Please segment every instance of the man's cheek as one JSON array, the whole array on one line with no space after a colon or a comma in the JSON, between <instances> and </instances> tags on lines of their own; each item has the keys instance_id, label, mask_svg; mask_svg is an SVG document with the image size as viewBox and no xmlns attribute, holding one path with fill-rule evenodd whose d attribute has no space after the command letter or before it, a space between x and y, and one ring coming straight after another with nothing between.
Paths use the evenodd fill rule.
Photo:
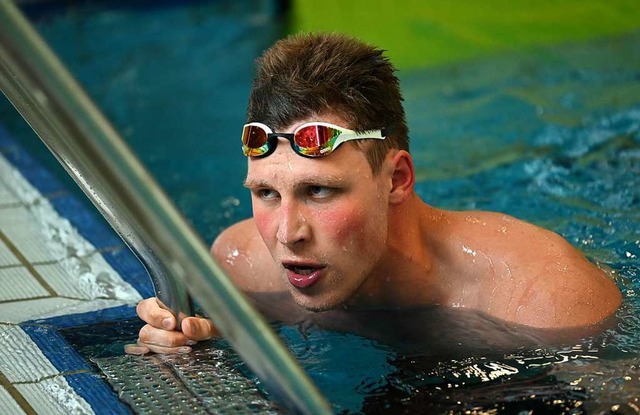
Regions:
<instances>
[{"instance_id":1,"label":"man's cheek","mask_svg":"<svg viewBox=\"0 0 640 415\"><path fill-rule=\"evenodd\" d=\"M364 227L364 222L362 217L352 212L345 212L341 214L331 213L320 215L315 219L318 219L317 223L321 224L324 230L329 237L341 243L349 243L350 246L356 238L361 234Z\"/></svg>"},{"instance_id":2,"label":"man's cheek","mask_svg":"<svg viewBox=\"0 0 640 415\"><path fill-rule=\"evenodd\" d=\"M264 240L267 241L272 237L275 237L275 230L271 229L274 225L274 219L271 215L254 210L253 217L258 231Z\"/></svg>"}]
</instances>

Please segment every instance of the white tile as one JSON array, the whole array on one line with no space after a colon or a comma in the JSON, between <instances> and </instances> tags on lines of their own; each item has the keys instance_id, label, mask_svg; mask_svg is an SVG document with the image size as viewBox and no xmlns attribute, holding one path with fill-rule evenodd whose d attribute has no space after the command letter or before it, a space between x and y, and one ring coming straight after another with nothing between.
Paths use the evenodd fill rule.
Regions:
<instances>
[{"instance_id":1,"label":"white tile","mask_svg":"<svg viewBox=\"0 0 640 415\"><path fill-rule=\"evenodd\" d=\"M22 384L14 385L17 389L38 414L64 415L73 414L93 414L95 413L89 404L80 396L75 391L68 383L63 376L57 376L53 378L46 379L36 383Z\"/></svg>"},{"instance_id":2,"label":"white tile","mask_svg":"<svg viewBox=\"0 0 640 415\"><path fill-rule=\"evenodd\" d=\"M90 300L92 298L85 294L79 286L77 278L70 274L59 263L55 262L51 264L34 265L34 268L38 273L57 294L63 297L68 297L86 300Z\"/></svg>"},{"instance_id":3,"label":"white tile","mask_svg":"<svg viewBox=\"0 0 640 415\"><path fill-rule=\"evenodd\" d=\"M0 322L15 324L30 320L43 319L65 315L91 312L108 308L124 305L134 305L135 302L116 300L103 300L101 299L89 301L56 297L5 303L0 303Z\"/></svg>"},{"instance_id":4,"label":"white tile","mask_svg":"<svg viewBox=\"0 0 640 415\"><path fill-rule=\"evenodd\" d=\"M21 301L4 303L0 303L0 321L7 323L18 323L30 320L57 316L65 314L69 314L68 310L77 306L84 301L74 300L56 297L47 298Z\"/></svg>"},{"instance_id":5,"label":"white tile","mask_svg":"<svg viewBox=\"0 0 640 415\"><path fill-rule=\"evenodd\" d=\"M7 187L9 192L13 195L10 199L14 200L15 199L22 203L31 203L41 197L39 191L32 186L22 175L17 169L15 169L0 153L0 183L3 183Z\"/></svg>"},{"instance_id":6,"label":"white tile","mask_svg":"<svg viewBox=\"0 0 640 415\"><path fill-rule=\"evenodd\" d=\"M2 387L0 387L0 414L14 415L20 415L25 413L18 404L12 397L8 391Z\"/></svg>"},{"instance_id":7,"label":"white tile","mask_svg":"<svg viewBox=\"0 0 640 415\"><path fill-rule=\"evenodd\" d=\"M85 257L69 257L55 263L37 265L33 267L43 279L58 295L66 297L89 300L98 299L110 299L137 302L142 298L132 286L122 279L104 259L99 252Z\"/></svg>"},{"instance_id":8,"label":"white tile","mask_svg":"<svg viewBox=\"0 0 640 415\"><path fill-rule=\"evenodd\" d=\"M3 241L0 241L0 267L14 265L19 265L20 261L16 257L9 249ZM2 211L0 208L0 215L2 215Z\"/></svg>"},{"instance_id":9,"label":"white tile","mask_svg":"<svg viewBox=\"0 0 640 415\"><path fill-rule=\"evenodd\" d=\"M21 202L21 201L14 192L12 192L10 188L4 181L0 180L0 208L4 206L17 204Z\"/></svg>"},{"instance_id":10,"label":"white tile","mask_svg":"<svg viewBox=\"0 0 640 415\"><path fill-rule=\"evenodd\" d=\"M35 265L34 268L38 273L55 292L60 296L81 299L91 299L91 297L85 294L78 284L78 278L68 273L69 272L57 262L52 264Z\"/></svg>"},{"instance_id":11,"label":"white tile","mask_svg":"<svg viewBox=\"0 0 640 415\"><path fill-rule=\"evenodd\" d=\"M51 254L45 242L45 238L40 230L40 225L26 207L22 206L18 206L13 208L4 208L0 217L0 228L5 235L22 255L30 262L45 262L54 260L55 256Z\"/></svg>"},{"instance_id":12,"label":"white tile","mask_svg":"<svg viewBox=\"0 0 640 415\"><path fill-rule=\"evenodd\" d=\"M0 268L0 302L5 301L36 298L41 297L47 297L51 295L24 266L17 266L19 267Z\"/></svg>"},{"instance_id":13,"label":"white tile","mask_svg":"<svg viewBox=\"0 0 640 415\"><path fill-rule=\"evenodd\" d=\"M60 373L43 354L37 346L25 332L17 326L10 326L2 325L4 329L0 334L0 370L11 383L22 382L32 382Z\"/></svg>"},{"instance_id":14,"label":"white tile","mask_svg":"<svg viewBox=\"0 0 640 415\"><path fill-rule=\"evenodd\" d=\"M93 311L125 304L133 304L141 299L139 293L116 272L90 242L86 240L68 220L57 213L49 201L24 179L21 174L0 155L0 179L21 201L19 205L5 206L0 209L0 229L15 248L34 268L42 280L15 270L4 272L11 267L0 267L0 322L16 323L30 320L54 317L62 315ZM3 302L42 294L47 295L55 294L60 297L54 297ZM54 292L45 292L48 286ZM37 282L45 286L37 288Z\"/></svg>"}]
</instances>

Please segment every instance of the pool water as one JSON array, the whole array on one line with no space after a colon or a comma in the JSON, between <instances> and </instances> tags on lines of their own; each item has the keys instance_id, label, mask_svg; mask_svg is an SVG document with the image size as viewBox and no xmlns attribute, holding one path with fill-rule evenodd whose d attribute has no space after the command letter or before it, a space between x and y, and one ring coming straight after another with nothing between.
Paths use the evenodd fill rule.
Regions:
<instances>
[{"instance_id":1,"label":"pool water","mask_svg":"<svg viewBox=\"0 0 640 415\"><path fill-rule=\"evenodd\" d=\"M273 322L274 327L339 413L573 413L608 413L617 405L640 404L640 264L640 47L639 33L502 55L485 59L400 73L418 177L416 191L428 204L449 209L478 209L504 212L558 232L592 260L608 270L624 294L623 306L602 333L543 333L512 327L468 311L432 309L349 315L335 311L345 327L368 327L367 332L358 334L326 325L322 317L292 325ZM250 215L249 198L242 186L245 163L235 139L242 121L252 73L252 60L282 32L269 15L255 5L195 2L191 7L127 8L102 9L92 5L31 12L38 28L120 130L141 159L205 240L210 241L225 227ZM110 334L85 336L74 330L63 334L91 361L122 355L121 345L134 339L140 322L86 330ZM6 103L0 105L0 118L19 136L23 128ZM24 139L24 145L64 175L37 142ZM229 349L221 340L213 346Z\"/></svg>"}]
</instances>

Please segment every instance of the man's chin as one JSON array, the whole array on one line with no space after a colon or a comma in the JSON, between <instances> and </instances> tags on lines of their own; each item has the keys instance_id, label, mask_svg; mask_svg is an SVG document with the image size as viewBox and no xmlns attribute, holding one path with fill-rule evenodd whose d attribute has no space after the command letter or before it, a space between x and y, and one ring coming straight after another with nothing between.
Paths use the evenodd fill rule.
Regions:
<instances>
[{"instance_id":1,"label":"man's chin","mask_svg":"<svg viewBox=\"0 0 640 415\"><path fill-rule=\"evenodd\" d=\"M334 309L338 307L343 303L339 302L321 301L316 301L307 297L301 298L295 295L293 297L295 302L301 307L308 311L315 312L321 312L328 311Z\"/></svg>"},{"instance_id":2,"label":"man's chin","mask_svg":"<svg viewBox=\"0 0 640 415\"><path fill-rule=\"evenodd\" d=\"M310 306L300 305L308 311L315 312L323 312L331 310L336 308L336 306Z\"/></svg>"}]
</instances>

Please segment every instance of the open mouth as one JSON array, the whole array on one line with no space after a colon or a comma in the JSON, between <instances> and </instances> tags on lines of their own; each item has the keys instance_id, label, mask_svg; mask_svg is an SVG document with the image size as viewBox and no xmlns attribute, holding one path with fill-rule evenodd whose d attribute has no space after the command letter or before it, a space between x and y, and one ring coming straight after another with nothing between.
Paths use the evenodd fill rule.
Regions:
<instances>
[{"instance_id":1,"label":"open mouth","mask_svg":"<svg viewBox=\"0 0 640 415\"><path fill-rule=\"evenodd\" d=\"M297 274L302 275L309 275L311 274L319 268L309 267L299 267L295 266L297 267L293 267L287 268Z\"/></svg>"},{"instance_id":2,"label":"open mouth","mask_svg":"<svg viewBox=\"0 0 640 415\"><path fill-rule=\"evenodd\" d=\"M319 266L292 264L283 264L285 269L286 269L289 282L294 286L298 288L306 288L316 283L319 279L320 274L323 267Z\"/></svg>"}]
</instances>

